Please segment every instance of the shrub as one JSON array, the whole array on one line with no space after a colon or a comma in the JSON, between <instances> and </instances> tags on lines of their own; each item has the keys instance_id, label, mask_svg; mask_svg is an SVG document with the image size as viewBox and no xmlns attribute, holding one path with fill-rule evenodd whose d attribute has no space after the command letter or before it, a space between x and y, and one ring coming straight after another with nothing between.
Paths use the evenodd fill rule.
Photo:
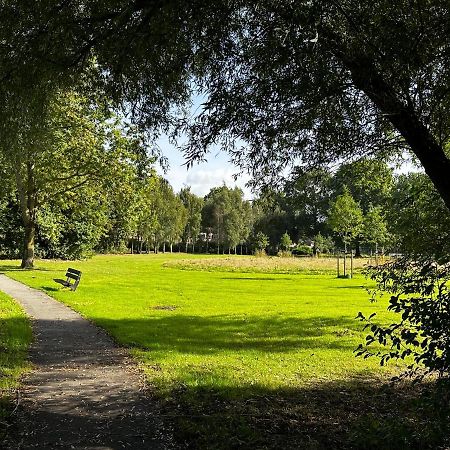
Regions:
<instances>
[{"instance_id":1,"label":"shrub","mask_svg":"<svg viewBox=\"0 0 450 450\"><path fill-rule=\"evenodd\" d=\"M252 244L255 250L255 255L257 251L264 251L264 253L269 244L269 240L268 236L261 232L257 232L253 237L252 240Z\"/></svg>"},{"instance_id":2,"label":"shrub","mask_svg":"<svg viewBox=\"0 0 450 450\"><path fill-rule=\"evenodd\" d=\"M406 359L411 361L403 375L420 379L429 374L437 374L441 377L447 377L450 373L450 293L449 289L450 273L450 263L440 264L433 260L413 260L406 257L377 267L371 267L366 270L368 276L378 284L372 295L373 299L384 293L391 294L388 310L398 314L398 320L388 326L380 326L374 322L375 312L366 318L360 311L357 317L366 324L364 328L370 330L365 343L360 345L355 351L358 356L368 357L373 356L379 357L382 366L392 359ZM371 344L382 344L386 349L379 351L371 351Z\"/></svg>"},{"instance_id":3,"label":"shrub","mask_svg":"<svg viewBox=\"0 0 450 450\"><path fill-rule=\"evenodd\" d=\"M296 255L301 255L310 256L313 254L313 250L310 246L303 244L299 244L292 253Z\"/></svg>"},{"instance_id":4,"label":"shrub","mask_svg":"<svg viewBox=\"0 0 450 450\"><path fill-rule=\"evenodd\" d=\"M280 244L280 248L285 251L289 250L290 246L292 245L292 241L288 233L286 231L281 237Z\"/></svg>"}]
</instances>

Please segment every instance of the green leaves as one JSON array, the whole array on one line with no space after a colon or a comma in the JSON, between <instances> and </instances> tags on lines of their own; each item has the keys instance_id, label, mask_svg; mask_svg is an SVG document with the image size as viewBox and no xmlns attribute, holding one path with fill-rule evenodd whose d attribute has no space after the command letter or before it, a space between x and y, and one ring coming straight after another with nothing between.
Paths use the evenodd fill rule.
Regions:
<instances>
[{"instance_id":1,"label":"green leaves","mask_svg":"<svg viewBox=\"0 0 450 450\"><path fill-rule=\"evenodd\" d=\"M363 219L363 214L361 209L358 204L353 198L347 188L345 189L343 194L338 196L335 202L332 202L329 212L328 221L329 225L332 229L332 230L340 235L346 244L349 244L355 237L359 235L362 229Z\"/></svg>"},{"instance_id":2,"label":"green leaves","mask_svg":"<svg viewBox=\"0 0 450 450\"><path fill-rule=\"evenodd\" d=\"M367 270L369 277L377 283L377 294L392 293L388 309L399 315L398 320L388 326L380 326L372 322L374 314L367 318L359 312L357 318L366 324L364 329L369 328L370 332L364 344L359 345L355 351L358 356L368 357L373 356L379 357L382 366L391 359L413 359L404 375L420 379L427 375L436 374L441 377L450 375L450 293L449 289L450 275L450 264L439 265L435 261L425 258L414 260L403 258L377 267L372 267ZM376 342L386 347L385 351L372 352L369 347Z\"/></svg>"}]
</instances>

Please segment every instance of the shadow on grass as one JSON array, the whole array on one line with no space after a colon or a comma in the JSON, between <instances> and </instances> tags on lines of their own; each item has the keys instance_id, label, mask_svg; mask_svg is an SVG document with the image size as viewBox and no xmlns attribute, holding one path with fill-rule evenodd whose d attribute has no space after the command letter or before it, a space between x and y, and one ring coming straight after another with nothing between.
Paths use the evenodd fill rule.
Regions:
<instances>
[{"instance_id":1,"label":"shadow on grass","mask_svg":"<svg viewBox=\"0 0 450 450\"><path fill-rule=\"evenodd\" d=\"M360 285L356 286L331 286L330 289L362 289L366 289L366 286Z\"/></svg>"},{"instance_id":2,"label":"shadow on grass","mask_svg":"<svg viewBox=\"0 0 450 450\"><path fill-rule=\"evenodd\" d=\"M33 442L48 442L49 436L58 440L60 435L47 432L59 427L66 429L67 442L90 442L99 445L131 444L135 448L150 448L151 443L139 441L141 435L151 436L155 416L165 421L161 429L174 431L175 448L233 449L238 448L279 449L425 449L446 448L450 443L450 392L448 382L437 382L419 385L404 382L395 384L374 380L355 379L341 382L320 382L297 388L271 389L251 384L241 387L208 385L193 387L180 383L164 397L152 390L153 399L140 405L148 409L148 415L144 414L138 419L126 412L112 421L95 414L80 415L75 411L69 414L58 414L36 408L30 412L23 409L20 414L33 417ZM179 327L181 318L172 323L173 318L115 321L124 335L132 329L143 327L142 333L149 333L149 341L156 340L159 352L179 350L201 353L211 346L215 352L225 348L235 349L237 337L229 334L242 322L221 317L200 320L190 317L190 323L176 335L167 329L168 325ZM281 346L281 332L288 333L293 340L289 345L298 346L302 337L316 336L325 331L313 329L319 325L319 319L307 321L271 318L274 327L281 327L276 336ZM70 361L82 365L87 357L105 351L96 342L84 340L82 348L71 354ZM48 342L49 351L41 359L41 364L50 368L66 366L67 351L56 351L52 342ZM57 322L64 330L64 335L76 332L78 321ZM150 335L157 319L163 322L166 334ZM262 339L245 343L250 348L267 349L267 342ZM36 326L55 330L56 322L34 321ZM105 395L104 405L114 405L118 401ZM257 324L260 331L270 325L268 320ZM322 326L337 322L320 319ZM211 336L210 326L215 326L217 335ZM112 321L103 318L105 325L113 326ZM337 321L341 326L347 324L347 320ZM196 329L203 326L208 329L202 332ZM292 327L301 327L297 333ZM65 350L64 342L58 344Z\"/></svg>"},{"instance_id":3,"label":"shadow on grass","mask_svg":"<svg viewBox=\"0 0 450 450\"><path fill-rule=\"evenodd\" d=\"M272 277L267 277L261 276L263 277L223 277L220 279L225 280L240 280L261 281L273 281L286 280L291 281L294 279L287 277L276 277L278 278Z\"/></svg>"},{"instance_id":4,"label":"shadow on grass","mask_svg":"<svg viewBox=\"0 0 450 450\"><path fill-rule=\"evenodd\" d=\"M46 286L42 286L42 290L44 290L46 292L58 292L60 289L56 287Z\"/></svg>"},{"instance_id":5,"label":"shadow on grass","mask_svg":"<svg viewBox=\"0 0 450 450\"><path fill-rule=\"evenodd\" d=\"M267 390L255 388L253 392L230 388L225 390L209 389L179 389L171 393L171 398L163 403L166 415L172 418L177 443L191 443L192 448L213 448L218 449L241 448L288 449L424 449L447 448L450 430L450 390L448 384L436 383L425 385L400 384L395 385L374 381L368 382L319 383L314 387L280 390Z\"/></svg>"},{"instance_id":6,"label":"shadow on grass","mask_svg":"<svg viewBox=\"0 0 450 450\"><path fill-rule=\"evenodd\" d=\"M20 267L20 265L14 266L16 265L7 264L3 264L0 259L0 273L8 272L21 271L21 272L26 271L30 272L37 271L43 272L54 271L46 268L40 268L24 269Z\"/></svg>"},{"instance_id":7,"label":"shadow on grass","mask_svg":"<svg viewBox=\"0 0 450 450\"><path fill-rule=\"evenodd\" d=\"M204 355L217 353L223 351L255 351L278 353L294 350L313 350L319 348L355 350L354 340L346 336L347 330L359 330L359 324L353 318L330 318L324 317L302 318L278 316L263 317L231 316L226 315L204 317L180 315L173 311L163 311L168 316L113 320L109 318L97 318L96 323L115 334L120 334L122 343L128 346L158 352L158 357L164 357L165 352L174 351L181 353Z\"/></svg>"}]
</instances>

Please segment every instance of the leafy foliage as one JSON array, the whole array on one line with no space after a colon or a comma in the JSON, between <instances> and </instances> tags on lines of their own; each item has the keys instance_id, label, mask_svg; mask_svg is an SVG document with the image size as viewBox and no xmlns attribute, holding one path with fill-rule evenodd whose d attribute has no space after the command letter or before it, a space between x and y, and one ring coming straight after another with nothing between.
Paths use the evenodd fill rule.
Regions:
<instances>
[{"instance_id":1,"label":"leafy foliage","mask_svg":"<svg viewBox=\"0 0 450 450\"><path fill-rule=\"evenodd\" d=\"M325 253L329 253L335 248L335 244L332 238L328 236L324 236L319 232L314 238L314 249L316 252Z\"/></svg>"},{"instance_id":2,"label":"leafy foliage","mask_svg":"<svg viewBox=\"0 0 450 450\"><path fill-rule=\"evenodd\" d=\"M284 233L281 238L280 243L280 248L283 250L289 250L290 247L292 243L292 241L288 233Z\"/></svg>"},{"instance_id":3,"label":"leafy foliage","mask_svg":"<svg viewBox=\"0 0 450 450\"><path fill-rule=\"evenodd\" d=\"M376 248L379 245L385 244L389 238L389 234L387 228L387 224L383 216L382 209L380 206L375 207L369 206L369 210L364 217L363 222L362 233L362 237L364 241L371 244L375 244Z\"/></svg>"},{"instance_id":4,"label":"leafy foliage","mask_svg":"<svg viewBox=\"0 0 450 450\"><path fill-rule=\"evenodd\" d=\"M310 256L313 254L313 250L310 246L303 244L299 244L294 251L295 254L301 255Z\"/></svg>"},{"instance_id":5,"label":"leafy foliage","mask_svg":"<svg viewBox=\"0 0 450 450\"><path fill-rule=\"evenodd\" d=\"M263 252L265 251L269 244L269 240L268 236L261 232L257 232L253 237L252 240L253 246L256 251Z\"/></svg>"},{"instance_id":6,"label":"leafy foliage","mask_svg":"<svg viewBox=\"0 0 450 450\"><path fill-rule=\"evenodd\" d=\"M449 6L446 0L421 0L412 5L410 1L366 0L355 3L348 0L336 2L319 0L292 2L262 0L257 2L220 0L212 2L171 0L163 2L107 2L103 0L54 3L19 1L1 3L0 56L1 102L10 118L2 132L19 122L17 112L27 110L10 99L38 98L50 85L65 89L84 78L87 91L99 90L131 109L135 120L152 132L159 127L166 129L175 122L173 113L188 100L194 85L206 100L200 112L181 121L180 129L189 136L185 149L188 160L201 159L214 143L230 151L235 162L252 172L256 183L266 180L281 181L281 170L298 162L309 165L351 158L367 153L381 155L411 147L450 208L450 187L447 176L450 163L444 151L450 131L449 106Z\"/></svg>"},{"instance_id":7,"label":"leafy foliage","mask_svg":"<svg viewBox=\"0 0 450 450\"><path fill-rule=\"evenodd\" d=\"M390 202L390 207L387 211L387 217L389 224L389 231L395 236L399 250L405 254L411 255L413 259L418 255L426 255L430 258L434 258L441 263L447 261L450 254L450 214L439 194L425 174L419 173L413 173L399 177L392 194Z\"/></svg>"},{"instance_id":8,"label":"leafy foliage","mask_svg":"<svg viewBox=\"0 0 450 450\"><path fill-rule=\"evenodd\" d=\"M329 225L342 239L345 245L350 244L352 240L358 236L361 230L363 221L363 215L358 203L353 198L348 190L349 189L344 189L344 193L338 196L335 201L331 203L328 220Z\"/></svg>"},{"instance_id":9,"label":"leafy foliage","mask_svg":"<svg viewBox=\"0 0 450 450\"><path fill-rule=\"evenodd\" d=\"M408 368L404 375L420 378L436 373L441 377L449 377L450 370L450 264L439 265L433 260L425 259L413 261L407 257L378 267L369 268L367 272L371 279L377 282L377 290L373 292L374 295L386 292L390 295L388 310L400 315L398 320L385 327L374 323L375 312L367 317L360 312L357 317L366 324L364 329L371 330L364 344L360 344L356 351L356 355L365 357L378 356L382 365L393 359L401 359L409 362ZM371 350L371 345L378 343L385 346L386 350Z\"/></svg>"}]
</instances>

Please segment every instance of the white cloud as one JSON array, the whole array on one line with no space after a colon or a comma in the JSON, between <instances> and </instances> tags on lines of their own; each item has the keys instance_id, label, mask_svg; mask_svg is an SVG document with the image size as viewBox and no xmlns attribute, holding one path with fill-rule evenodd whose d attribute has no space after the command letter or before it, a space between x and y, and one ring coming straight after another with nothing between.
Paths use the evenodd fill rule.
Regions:
<instances>
[{"instance_id":1,"label":"white cloud","mask_svg":"<svg viewBox=\"0 0 450 450\"><path fill-rule=\"evenodd\" d=\"M167 174L163 175L171 184L176 192L185 186L190 186L193 193L203 197L214 187L220 186L224 184L229 187L233 187L237 186L243 190L245 198L249 199L252 198L251 191L244 185L250 178L241 176L235 180L233 175L238 171L229 164L225 164L223 168L211 168L211 164L205 163L203 167L199 166L188 169L184 167L171 167Z\"/></svg>"}]
</instances>

